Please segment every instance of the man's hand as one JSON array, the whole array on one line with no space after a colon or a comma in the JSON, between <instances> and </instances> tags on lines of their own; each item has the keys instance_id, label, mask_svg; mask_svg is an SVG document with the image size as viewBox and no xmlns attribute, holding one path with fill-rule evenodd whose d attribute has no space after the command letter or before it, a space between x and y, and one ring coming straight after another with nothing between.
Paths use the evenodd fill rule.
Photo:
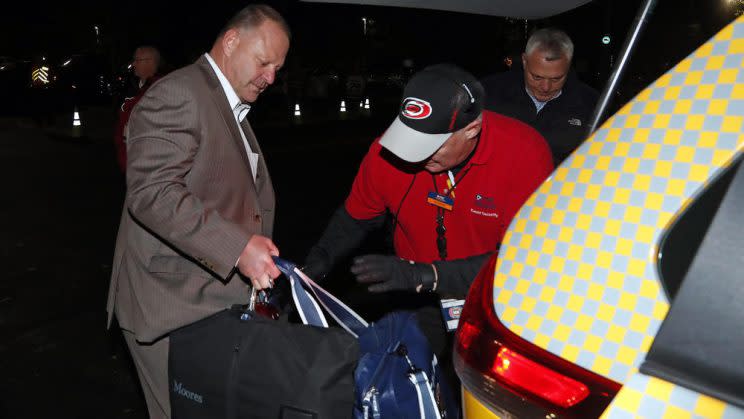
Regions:
<instances>
[{"instance_id":1,"label":"man's hand","mask_svg":"<svg viewBox=\"0 0 744 419\"><path fill-rule=\"evenodd\" d=\"M271 239L260 235L253 235L240 255L237 267L241 273L250 279L254 288L259 290L273 287L273 279L278 277L281 273L272 260L272 256L279 256L279 251Z\"/></svg>"},{"instance_id":2,"label":"man's hand","mask_svg":"<svg viewBox=\"0 0 744 419\"><path fill-rule=\"evenodd\" d=\"M394 290L404 290L419 291L421 286L425 284L424 288L428 290L434 282L434 268L429 264L417 263L402 259L396 256L378 255L365 255L354 258L351 272L356 275L357 282L367 284L373 284L368 287L369 292L384 292Z\"/></svg>"}]
</instances>

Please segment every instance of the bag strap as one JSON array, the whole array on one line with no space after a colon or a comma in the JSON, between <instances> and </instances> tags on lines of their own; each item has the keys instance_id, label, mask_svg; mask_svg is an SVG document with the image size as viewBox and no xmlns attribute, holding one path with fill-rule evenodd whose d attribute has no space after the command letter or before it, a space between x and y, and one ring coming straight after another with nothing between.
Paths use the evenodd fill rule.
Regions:
<instances>
[{"instance_id":1,"label":"bag strap","mask_svg":"<svg viewBox=\"0 0 744 419\"><path fill-rule=\"evenodd\" d=\"M442 419L432 391L431 384L425 372L421 370L411 370L407 375L409 380L413 385L416 391L419 414L419 419ZM363 419L383 419L380 412L379 401L377 392L372 392L362 401L363 413ZM389 354L386 356L393 356Z\"/></svg>"},{"instance_id":2,"label":"bag strap","mask_svg":"<svg viewBox=\"0 0 744 419\"><path fill-rule=\"evenodd\" d=\"M428 377L424 371L420 370L409 372L408 377L415 387L417 395L420 418L425 419L441 419L440 413L437 406Z\"/></svg>"},{"instance_id":3,"label":"bag strap","mask_svg":"<svg viewBox=\"0 0 744 419\"><path fill-rule=\"evenodd\" d=\"M428 376L422 369L415 367L408 355L408 350L402 342L398 342L393 350L396 355L404 357L409 366L407 375L409 380L414 386L416 391L419 411L419 417L422 419L441 419L440 414L433 392L432 386ZM433 356L432 374L435 374L436 356ZM386 356L392 356L391 352Z\"/></svg>"},{"instance_id":4,"label":"bag strap","mask_svg":"<svg viewBox=\"0 0 744 419\"><path fill-rule=\"evenodd\" d=\"M304 294L314 302L318 301L334 319L348 332L356 338L368 327L368 323L358 314L329 292L321 287L295 266L297 265L278 257L274 257L274 261L281 271L289 278L293 285L293 296L296 288L298 296ZM307 287L315 298L310 297L303 286ZM294 287L295 282L302 285ZM298 311L303 308L298 305Z\"/></svg>"},{"instance_id":5,"label":"bag strap","mask_svg":"<svg viewBox=\"0 0 744 419\"><path fill-rule=\"evenodd\" d=\"M304 289L302 280L295 274L296 266L290 262L274 256L274 261L278 269L287 277L290 282L292 292L292 296L299 315L305 325L309 325L327 328L328 323L321 309L315 299Z\"/></svg>"}]
</instances>

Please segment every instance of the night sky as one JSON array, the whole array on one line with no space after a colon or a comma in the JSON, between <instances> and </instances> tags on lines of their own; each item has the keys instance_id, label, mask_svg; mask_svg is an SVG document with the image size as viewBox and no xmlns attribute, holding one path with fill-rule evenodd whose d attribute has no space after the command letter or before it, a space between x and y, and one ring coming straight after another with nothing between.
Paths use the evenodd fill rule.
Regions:
<instances>
[{"instance_id":1,"label":"night sky","mask_svg":"<svg viewBox=\"0 0 744 419\"><path fill-rule=\"evenodd\" d=\"M330 69L346 74L400 69L404 58L412 59L416 69L440 61L455 62L479 76L503 69L502 61L505 54L521 52L525 39L525 30L552 25L567 31L576 44L575 67L586 82L600 89L608 74L609 64L616 56L640 4L641 0L598 0L550 19L525 21L494 17L414 9L309 3L292 0L266 1L279 10L287 19L293 31L293 40L286 66L288 70L323 71ZM137 45L148 44L157 45L172 68L187 64L209 49L218 31L229 17L246 3L241 1L215 0L205 2L123 1L109 2L41 0L14 5L14 10L5 10L0 18L0 55L30 59L43 53L59 61L69 54L97 52L106 58L114 71L127 63ZM659 2L642 39L644 45L630 62L639 84L659 75L669 64L677 61L733 19L738 0L680 0ZM362 32L362 16L372 20L366 38ZM611 35L612 41L608 47L599 42L603 35ZM97 42L94 25L98 25L101 32Z\"/></svg>"}]
</instances>

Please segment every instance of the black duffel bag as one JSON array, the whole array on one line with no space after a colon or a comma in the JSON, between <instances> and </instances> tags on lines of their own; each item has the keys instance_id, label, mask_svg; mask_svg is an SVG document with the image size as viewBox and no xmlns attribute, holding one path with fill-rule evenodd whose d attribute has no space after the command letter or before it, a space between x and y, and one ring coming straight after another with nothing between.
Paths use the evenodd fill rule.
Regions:
<instances>
[{"instance_id":1,"label":"black duffel bag","mask_svg":"<svg viewBox=\"0 0 744 419\"><path fill-rule=\"evenodd\" d=\"M348 418L352 415L354 402L354 371L359 355L358 340L340 328L324 328L269 319L246 310L245 306L235 306L170 333L169 368L170 399L173 419L261 418L304 419Z\"/></svg>"}]
</instances>

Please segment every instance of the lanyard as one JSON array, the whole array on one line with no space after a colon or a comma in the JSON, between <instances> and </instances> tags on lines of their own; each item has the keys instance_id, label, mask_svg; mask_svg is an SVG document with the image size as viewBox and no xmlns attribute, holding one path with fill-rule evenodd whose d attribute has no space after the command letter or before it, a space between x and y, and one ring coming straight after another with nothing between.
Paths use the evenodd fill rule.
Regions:
<instances>
[{"instance_id":1,"label":"lanyard","mask_svg":"<svg viewBox=\"0 0 744 419\"><path fill-rule=\"evenodd\" d=\"M458 181L455 176L451 170L447 172L447 190L444 195L454 197L454 192L456 188L462 181L471 169L469 166L467 169L462 171L462 175L460 177ZM435 192L438 192L438 189L436 181L436 176L432 173L432 179Z\"/></svg>"},{"instance_id":2,"label":"lanyard","mask_svg":"<svg viewBox=\"0 0 744 419\"><path fill-rule=\"evenodd\" d=\"M455 177L450 169L447 173L448 177L447 182L448 188L451 192L451 196L454 198L455 197L454 190L455 187L457 183Z\"/></svg>"},{"instance_id":3,"label":"lanyard","mask_svg":"<svg viewBox=\"0 0 744 419\"><path fill-rule=\"evenodd\" d=\"M444 222L445 210L441 207L437 207L436 222L436 234L437 232L436 244L440 260L446 260L447 256L446 228ZM471 168L468 169L464 170L459 180L456 180L452 171L448 171L447 188L446 196L454 197L455 188L460 184ZM432 174L432 179L434 187L434 192L438 193L435 174Z\"/></svg>"}]
</instances>

